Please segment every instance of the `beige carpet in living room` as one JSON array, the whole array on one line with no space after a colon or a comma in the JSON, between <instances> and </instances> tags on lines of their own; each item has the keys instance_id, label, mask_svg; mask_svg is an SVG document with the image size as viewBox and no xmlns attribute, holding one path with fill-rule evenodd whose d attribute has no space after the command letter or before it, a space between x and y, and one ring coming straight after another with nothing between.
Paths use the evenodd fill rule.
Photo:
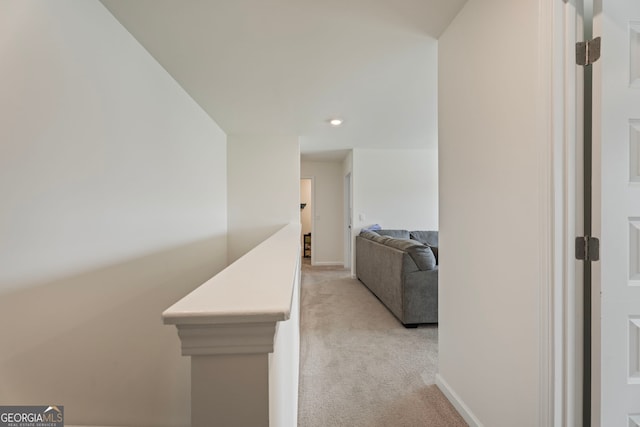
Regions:
<instances>
[{"instance_id":1,"label":"beige carpet in living room","mask_svg":"<svg viewBox=\"0 0 640 427\"><path fill-rule=\"evenodd\" d=\"M468 426L435 385L438 353L438 326L421 326L416 329L405 329L368 289L345 270L333 267L313 267L303 263L301 302L301 349L299 427L447 427Z\"/></svg>"}]
</instances>

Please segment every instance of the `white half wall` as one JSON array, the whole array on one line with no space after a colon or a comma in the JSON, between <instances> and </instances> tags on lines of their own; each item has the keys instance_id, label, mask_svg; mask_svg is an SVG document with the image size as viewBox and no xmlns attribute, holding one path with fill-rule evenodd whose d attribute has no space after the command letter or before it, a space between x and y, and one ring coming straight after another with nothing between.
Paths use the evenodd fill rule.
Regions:
<instances>
[{"instance_id":1,"label":"white half wall","mask_svg":"<svg viewBox=\"0 0 640 427\"><path fill-rule=\"evenodd\" d=\"M422 149L353 149L353 168L354 230L357 234L361 228L373 224L379 224L386 229L427 230L438 230L438 150Z\"/></svg>"},{"instance_id":2,"label":"white half wall","mask_svg":"<svg viewBox=\"0 0 640 427\"><path fill-rule=\"evenodd\" d=\"M287 224L300 221L299 213L300 183L300 161L298 136L288 135L249 135L233 134L228 136L228 161L227 165L228 193L228 261L233 262Z\"/></svg>"},{"instance_id":3,"label":"white half wall","mask_svg":"<svg viewBox=\"0 0 640 427\"><path fill-rule=\"evenodd\" d=\"M27 1L0 1L0 208L0 403L18 405L53 401L65 406L65 422L78 425L189 426L189 360L180 356L180 342L174 329L161 324L162 311L226 266L226 135L99 2L93 0Z\"/></svg>"},{"instance_id":4,"label":"white half wall","mask_svg":"<svg viewBox=\"0 0 640 427\"><path fill-rule=\"evenodd\" d=\"M301 176L314 178L313 208L315 233L312 237L313 252L312 259L314 265L344 265L344 254L344 187L343 166L341 162L318 162L302 161L301 166Z\"/></svg>"},{"instance_id":5,"label":"white half wall","mask_svg":"<svg viewBox=\"0 0 640 427\"><path fill-rule=\"evenodd\" d=\"M540 228L546 214L540 203L549 190L542 185L543 153L548 142L541 138L540 91L538 21L538 0L469 0L439 40L439 112L440 224L439 245L439 384L471 425L499 427L547 425L541 419L540 289L546 278L540 266L546 237Z\"/></svg>"}]
</instances>

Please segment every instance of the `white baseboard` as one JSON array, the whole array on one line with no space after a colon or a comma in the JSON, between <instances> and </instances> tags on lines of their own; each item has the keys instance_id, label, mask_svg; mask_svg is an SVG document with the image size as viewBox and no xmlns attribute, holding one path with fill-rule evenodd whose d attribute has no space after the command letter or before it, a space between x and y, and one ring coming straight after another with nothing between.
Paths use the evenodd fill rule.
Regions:
<instances>
[{"instance_id":1,"label":"white baseboard","mask_svg":"<svg viewBox=\"0 0 640 427\"><path fill-rule=\"evenodd\" d=\"M438 387L447 398L460 414L470 427L484 427L482 423L478 419L449 385L439 374L436 374L436 384Z\"/></svg>"},{"instance_id":2,"label":"white baseboard","mask_svg":"<svg viewBox=\"0 0 640 427\"><path fill-rule=\"evenodd\" d=\"M324 261L322 262L315 262L311 264L314 266L344 266L344 262L338 262Z\"/></svg>"}]
</instances>

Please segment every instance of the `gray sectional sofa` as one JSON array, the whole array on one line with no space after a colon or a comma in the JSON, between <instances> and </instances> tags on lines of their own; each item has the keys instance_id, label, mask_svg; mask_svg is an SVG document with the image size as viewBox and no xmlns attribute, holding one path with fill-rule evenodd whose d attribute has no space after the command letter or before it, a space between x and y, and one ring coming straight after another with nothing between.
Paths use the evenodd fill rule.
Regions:
<instances>
[{"instance_id":1,"label":"gray sectional sofa","mask_svg":"<svg viewBox=\"0 0 640 427\"><path fill-rule=\"evenodd\" d=\"M370 231L363 230L356 238L356 274L359 280L376 295L381 302L407 327L414 327L422 323L438 323L438 317L438 231L430 231L384 230Z\"/></svg>"}]
</instances>

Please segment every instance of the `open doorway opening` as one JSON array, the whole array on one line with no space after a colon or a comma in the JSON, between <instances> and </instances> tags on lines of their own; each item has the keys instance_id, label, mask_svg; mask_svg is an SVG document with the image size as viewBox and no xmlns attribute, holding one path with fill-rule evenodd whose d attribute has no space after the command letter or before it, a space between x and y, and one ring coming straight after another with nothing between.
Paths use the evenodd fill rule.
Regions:
<instances>
[{"instance_id":1,"label":"open doorway opening","mask_svg":"<svg viewBox=\"0 0 640 427\"><path fill-rule=\"evenodd\" d=\"M312 241L313 233L313 178L302 178L300 182L300 211L301 233L301 256L304 263L312 264L313 250L312 251L313 239Z\"/></svg>"}]
</instances>

